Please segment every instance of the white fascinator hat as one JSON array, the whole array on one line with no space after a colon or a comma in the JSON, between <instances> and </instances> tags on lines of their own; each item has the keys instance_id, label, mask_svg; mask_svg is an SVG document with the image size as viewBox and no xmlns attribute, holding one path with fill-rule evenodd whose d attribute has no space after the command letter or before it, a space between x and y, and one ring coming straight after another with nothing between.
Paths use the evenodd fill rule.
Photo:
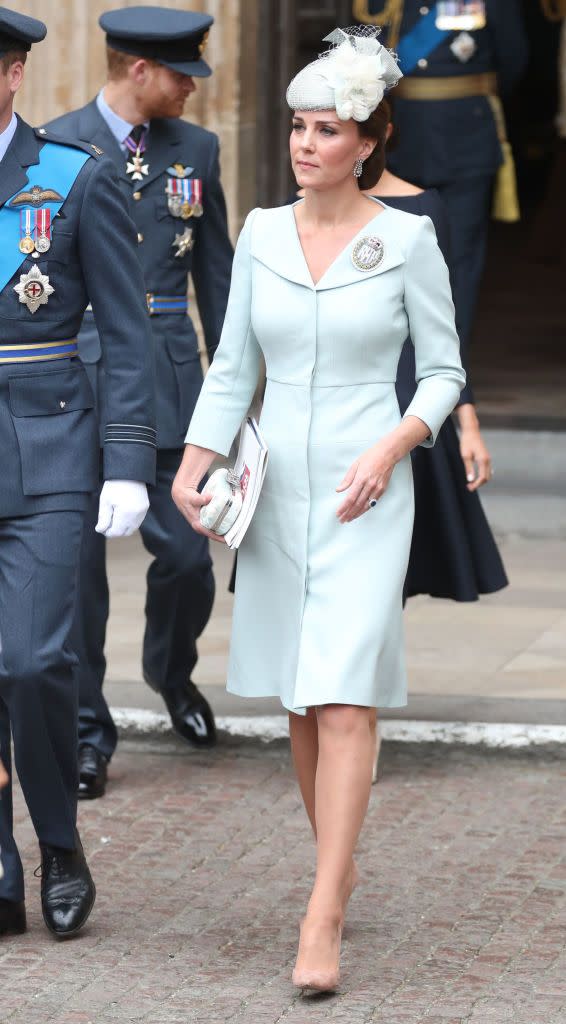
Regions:
<instances>
[{"instance_id":1,"label":"white fascinator hat","mask_svg":"<svg viewBox=\"0 0 566 1024\"><path fill-rule=\"evenodd\" d=\"M387 90L395 86L402 76L395 55L377 40L379 30L368 26L355 26L344 29L337 29L323 39L331 44L330 48L298 73L291 82L286 93L287 103L292 110L327 110L334 109L341 120L353 119L359 122L366 121L382 100Z\"/></svg>"}]
</instances>

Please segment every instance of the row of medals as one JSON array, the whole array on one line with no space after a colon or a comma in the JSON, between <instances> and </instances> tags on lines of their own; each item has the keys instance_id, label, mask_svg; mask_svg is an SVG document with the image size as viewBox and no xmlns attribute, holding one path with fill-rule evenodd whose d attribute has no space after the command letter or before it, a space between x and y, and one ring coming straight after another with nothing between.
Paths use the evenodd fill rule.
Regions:
<instances>
[{"instance_id":1,"label":"row of medals","mask_svg":"<svg viewBox=\"0 0 566 1024\"><path fill-rule=\"evenodd\" d=\"M172 216L186 220L194 216L198 218L203 215L203 208L201 203L197 202L193 204L189 202L179 195L168 195L168 207Z\"/></svg>"},{"instance_id":2,"label":"row of medals","mask_svg":"<svg viewBox=\"0 0 566 1024\"><path fill-rule=\"evenodd\" d=\"M44 234L38 234L35 239L30 234L26 234L19 242L19 249L23 254L30 255L34 258L38 258L49 250L51 246L51 241L48 235Z\"/></svg>"}]
</instances>

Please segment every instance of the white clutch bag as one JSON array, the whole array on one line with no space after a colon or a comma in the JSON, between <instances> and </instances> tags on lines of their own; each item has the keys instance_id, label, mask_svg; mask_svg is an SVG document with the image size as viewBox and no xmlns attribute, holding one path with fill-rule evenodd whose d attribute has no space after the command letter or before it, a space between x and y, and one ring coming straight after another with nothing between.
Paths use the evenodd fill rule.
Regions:
<instances>
[{"instance_id":1,"label":"white clutch bag","mask_svg":"<svg viewBox=\"0 0 566 1024\"><path fill-rule=\"evenodd\" d=\"M242 508L243 498L239 479L232 469L218 469L212 474L203 491L203 495L212 495L211 501L200 509L200 522L207 529L222 536L227 533L235 522Z\"/></svg>"}]
</instances>

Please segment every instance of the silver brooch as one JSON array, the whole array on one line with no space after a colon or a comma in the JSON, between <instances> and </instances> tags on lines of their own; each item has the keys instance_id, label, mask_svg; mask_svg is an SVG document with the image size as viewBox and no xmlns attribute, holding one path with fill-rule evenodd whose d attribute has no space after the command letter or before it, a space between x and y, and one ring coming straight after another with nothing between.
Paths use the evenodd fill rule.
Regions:
<instances>
[{"instance_id":1,"label":"silver brooch","mask_svg":"<svg viewBox=\"0 0 566 1024\"><path fill-rule=\"evenodd\" d=\"M364 236L355 244L352 254L352 261L355 267L361 271L370 271L379 266L383 259L384 255L384 246L382 240L375 236Z\"/></svg>"}]
</instances>

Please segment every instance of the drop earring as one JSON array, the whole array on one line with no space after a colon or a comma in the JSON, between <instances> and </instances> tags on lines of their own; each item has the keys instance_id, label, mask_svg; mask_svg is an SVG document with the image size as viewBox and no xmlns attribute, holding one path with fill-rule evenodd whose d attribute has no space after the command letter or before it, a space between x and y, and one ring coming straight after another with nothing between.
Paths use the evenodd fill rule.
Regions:
<instances>
[{"instance_id":1,"label":"drop earring","mask_svg":"<svg viewBox=\"0 0 566 1024\"><path fill-rule=\"evenodd\" d=\"M355 162L354 166L353 173L356 178L360 178L362 174L363 168L363 160L359 157Z\"/></svg>"}]
</instances>

